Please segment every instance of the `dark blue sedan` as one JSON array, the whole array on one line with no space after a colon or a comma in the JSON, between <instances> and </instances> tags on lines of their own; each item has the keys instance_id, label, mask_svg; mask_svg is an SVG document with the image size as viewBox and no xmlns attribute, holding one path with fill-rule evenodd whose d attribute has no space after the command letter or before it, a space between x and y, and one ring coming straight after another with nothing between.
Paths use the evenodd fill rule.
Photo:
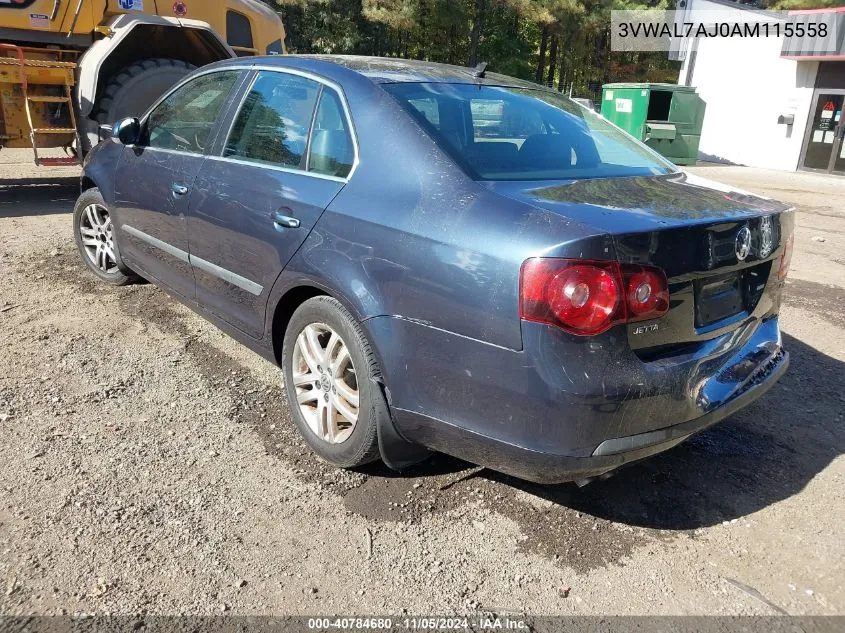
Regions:
<instances>
[{"instance_id":1,"label":"dark blue sedan","mask_svg":"<svg viewBox=\"0 0 845 633\"><path fill-rule=\"evenodd\" d=\"M538 482L584 481L673 446L759 398L786 370L789 357L782 347L777 317L792 247L793 213L780 203L693 179L607 121L550 89L481 70L376 58L291 56L232 60L203 68L185 79L140 119L126 119L88 157L73 227L83 262L103 281L121 285L141 276L164 288L249 347L281 366L294 421L313 451L336 466L353 467L379 458L399 469L437 450Z\"/></svg>"}]
</instances>

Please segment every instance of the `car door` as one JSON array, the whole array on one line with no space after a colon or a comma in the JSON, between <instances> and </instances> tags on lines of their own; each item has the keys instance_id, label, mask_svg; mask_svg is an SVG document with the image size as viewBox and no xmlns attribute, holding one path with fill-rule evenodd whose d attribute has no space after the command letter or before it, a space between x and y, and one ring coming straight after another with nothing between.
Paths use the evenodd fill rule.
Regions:
<instances>
[{"instance_id":1,"label":"car door","mask_svg":"<svg viewBox=\"0 0 845 633\"><path fill-rule=\"evenodd\" d=\"M191 259L195 273L198 304L255 339L263 335L267 298L276 279L310 232L325 208L344 186L355 162L355 148L347 112L338 89L318 79L280 71L258 70L234 116L228 136L220 139L218 155L209 157L196 180L188 214Z\"/></svg>"},{"instance_id":2,"label":"car door","mask_svg":"<svg viewBox=\"0 0 845 633\"><path fill-rule=\"evenodd\" d=\"M194 299L195 283L188 256L189 250L185 214L193 183L205 159L206 150L213 142L218 120L236 89L238 80L243 78L242 70L214 71L195 77L177 88L153 108L142 124L141 139L138 144L127 146L122 153L115 177L115 213L121 256L141 273L185 298Z\"/></svg>"}]
</instances>

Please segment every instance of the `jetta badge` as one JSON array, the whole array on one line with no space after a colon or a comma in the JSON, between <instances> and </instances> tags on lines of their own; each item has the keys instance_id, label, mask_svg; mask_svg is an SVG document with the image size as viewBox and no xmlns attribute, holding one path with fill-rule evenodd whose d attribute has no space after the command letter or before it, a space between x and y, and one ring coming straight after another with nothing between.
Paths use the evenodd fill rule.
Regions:
<instances>
[{"instance_id":1,"label":"jetta badge","mask_svg":"<svg viewBox=\"0 0 845 633\"><path fill-rule=\"evenodd\" d=\"M761 219L760 230L760 257L765 258L769 256L773 250L774 240L774 228L772 216L765 216Z\"/></svg>"},{"instance_id":2,"label":"jetta badge","mask_svg":"<svg viewBox=\"0 0 845 633\"><path fill-rule=\"evenodd\" d=\"M633 331L633 334L636 335L646 334L655 332L659 330L659 324L653 323L654 324L645 325L636 327Z\"/></svg>"},{"instance_id":3,"label":"jetta badge","mask_svg":"<svg viewBox=\"0 0 845 633\"><path fill-rule=\"evenodd\" d=\"M749 254L751 249L751 231L746 225L737 233L735 245L735 251L738 261L745 261Z\"/></svg>"}]
</instances>

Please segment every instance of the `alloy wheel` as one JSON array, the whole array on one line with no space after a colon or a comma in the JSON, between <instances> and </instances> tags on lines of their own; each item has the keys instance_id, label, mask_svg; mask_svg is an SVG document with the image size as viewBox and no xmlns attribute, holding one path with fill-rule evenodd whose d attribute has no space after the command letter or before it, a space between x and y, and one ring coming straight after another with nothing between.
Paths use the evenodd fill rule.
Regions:
<instances>
[{"instance_id":1,"label":"alloy wheel","mask_svg":"<svg viewBox=\"0 0 845 633\"><path fill-rule=\"evenodd\" d=\"M91 204L84 209L81 219L79 229L83 246L86 254L91 263L105 274L114 273L117 269L117 262L114 247L114 240L113 227L108 210L100 204Z\"/></svg>"},{"instance_id":2,"label":"alloy wheel","mask_svg":"<svg viewBox=\"0 0 845 633\"><path fill-rule=\"evenodd\" d=\"M292 357L292 373L298 406L310 430L323 441L332 444L340 444L349 439L357 423L359 414L359 392L356 374L348 348L338 333L326 324L313 323L306 326L298 336Z\"/></svg>"}]
</instances>

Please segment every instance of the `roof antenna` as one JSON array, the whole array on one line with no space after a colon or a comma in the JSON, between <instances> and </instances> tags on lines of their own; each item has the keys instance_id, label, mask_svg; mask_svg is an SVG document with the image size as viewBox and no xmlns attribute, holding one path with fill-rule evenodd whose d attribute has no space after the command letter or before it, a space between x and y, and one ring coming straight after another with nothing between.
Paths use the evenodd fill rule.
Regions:
<instances>
[{"instance_id":1,"label":"roof antenna","mask_svg":"<svg viewBox=\"0 0 845 633\"><path fill-rule=\"evenodd\" d=\"M488 64L487 62L481 62L474 69L476 78L484 79L486 75L486 71Z\"/></svg>"}]
</instances>

